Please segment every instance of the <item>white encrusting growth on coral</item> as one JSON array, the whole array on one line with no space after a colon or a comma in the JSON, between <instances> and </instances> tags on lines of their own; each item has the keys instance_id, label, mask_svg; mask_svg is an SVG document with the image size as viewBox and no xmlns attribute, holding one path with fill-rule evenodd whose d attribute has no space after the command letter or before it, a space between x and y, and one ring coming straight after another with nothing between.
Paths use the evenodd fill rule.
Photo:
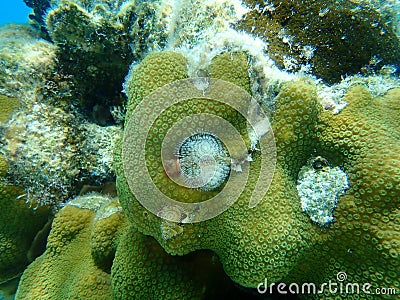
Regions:
<instances>
[{"instance_id":1,"label":"white encrusting growth on coral","mask_svg":"<svg viewBox=\"0 0 400 300\"><path fill-rule=\"evenodd\" d=\"M320 82L318 84L318 89L317 91L319 100L325 110L329 110L336 114L340 112L347 104L343 99L346 92L351 86L358 85L362 85L366 87L373 97L383 96L390 89L400 86L400 79L391 73L389 74L384 74L372 75L365 77L360 75L356 75L345 77L338 83L331 86L328 86ZM385 70L385 66L381 69Z\"/></svg>"},{"instance_id":2,"label":"white encrusting growth on coral","mask_svg":"<svg viewBox=\"0 0 400 300\"><path fill-rule=\"evenodd\" d=\"M281 83L294 79L296 76L280 70L268 55L268 44L259 38L233 28L233 25L238 23L249 10L240 0L224 0L212 1L206 0L186 1L163 0L159 2L155 29L164 28L167 41L164 49L178 52L185 56L188 62L188 73L190 77L206 76L208 67L214 57L223 52L245 52L249 57L249 71L251 76L253 96L260 102L272 102L274 95Z\"/></svg>"},{"instance_id":3,"label":"white encrusting growth on coral","mask_svg":"<svg viewBox=\"0 0 400 300\"><path fill-rule=\"evenodd\" d=\"M316 157L312 165L307 165L302 167L299 173L297 188L303 211L316 223L321 226L326 226L334 220L333 213L340 196L344 194L345 190L349 188L349 184L347 176L339 167L330 167L322 157Z\"/></svg>"}]
</instances>

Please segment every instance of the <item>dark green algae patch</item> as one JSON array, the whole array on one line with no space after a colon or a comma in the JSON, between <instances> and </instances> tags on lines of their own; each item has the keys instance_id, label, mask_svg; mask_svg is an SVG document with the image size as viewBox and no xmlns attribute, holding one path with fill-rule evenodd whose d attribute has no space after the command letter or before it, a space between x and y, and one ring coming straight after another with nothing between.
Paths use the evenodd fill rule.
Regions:
<instances>
[{"instance_id":1,"label":"dark green algae patch","mask_svg":"<svg viewBox=\"0 0 400 300\"><path fill-rule=\"evenodd\" d=\"M351 75L361 72L375 72L385 65L400 66L400 45L398 36L394 33L393 29L377 11L346 1L313 0L307 1L286 0L280 1L276 0L266 1L246 0L245 2L251 9L236 27L258 36L269 43L269 55L281 68L285 67L284 60L289 58L296 64L291 71L297 71L302 64L311 63L313 74L330 84L339 82L343 75ZM311 57L306 52L304 47L312 50Z\"/></svg>"}]
</instances>

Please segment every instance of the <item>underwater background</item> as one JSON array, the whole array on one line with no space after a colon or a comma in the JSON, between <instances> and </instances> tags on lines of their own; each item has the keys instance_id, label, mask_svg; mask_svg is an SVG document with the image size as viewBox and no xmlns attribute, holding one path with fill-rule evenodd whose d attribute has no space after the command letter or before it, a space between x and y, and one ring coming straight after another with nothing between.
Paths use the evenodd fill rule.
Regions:
<instances>
[{"instance_id":1,"label":"underwater background","mask_svg":"<svg viewBox=\"0 0 400 300\"><path fill-rule=\"evenodd\" d=\"M0 2L0 25L3 25L9 23L28 23L28 15L31 10L22 0L15 0L5 1L5 0Z\"/></svg>"},{"instance_id":2,"label":"underwater background","mask_svg":"<svg viewBox=\"0 0 400 300\"><path fill-rule=\"evenodd\" d=\"M400 299L400 0L150 0L3 0L0 4L0 300L131 299Z\"/></svg>"}]
</instances>

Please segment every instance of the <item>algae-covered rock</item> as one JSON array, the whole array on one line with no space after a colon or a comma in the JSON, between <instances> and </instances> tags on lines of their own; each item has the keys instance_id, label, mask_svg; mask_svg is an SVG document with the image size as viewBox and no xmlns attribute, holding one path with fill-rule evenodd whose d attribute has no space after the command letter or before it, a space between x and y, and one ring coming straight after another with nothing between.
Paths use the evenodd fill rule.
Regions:
<instances>
[{"instance_id":1,"label":"algae-covered rock","mask_svg":"<svg viewBox=\"0 0 400 300\"><path fill-rule=\"evenodd\" d=\"M11 24L0 27L0 92L10 96L21 97L24 91L30 90L31 91L46 83L46 78L45 74L50 74L55 68L55 46L44 40L40 39L39 33L34 29L26 25L15 25Z\"/></svg>"},{"instance_id":2,"label":"algae-covered rock","mask_svg":"<svg viewBox=\"0 0 400 300\"><path fill-rule=\"evenodd\" d=\"M75 114L47 103L35 103L24 107L13 115L11 119L3 126L4 136L2 137L4 157L9 165L9 176L11 181L18 184L27 194L27 200L33 207L47 205L55 206L78 194L84 184L95 184L100 185L105 182L113 179L112 156L114 145L114 140L120 133L120 128L116 126L110 126L102 127L93 123L85 122Z\"/></svg>"},{"instance_id":3,"label":"algae-covered rock","mask_svg":"<svg viewBox=\"0 0 400 300\"><path fill-rule=\"evenodd\" d=\"M103 114L108 113L107 123L111 123L112 119L107 109L114 105L120 105L124 100L120 92L122 83L131 62L142 58L143 54L155 45L162 45L164 31L159 29L155 17L156 8L157 4L152 2L125 1L102 1L96 2L72 0L73 1L51 1L51 8L46 12L45 19L46 28L52 40L57 47L57 54L63 74L72 74L76 94L84 108L90 112L97 107L103 110Z\"/></svg>"},{"instance_id":4,"label":"algae-covered rock","mask_svg":"<svg viewBox=\"0 0 400 300\"><path fill-rule=\"evenodd\" d=\"M277 63L281 67L291 71L299 70L301 66L309 64L312 69L312 73L330 84L340 81L341 76L355 74L361 71L362 66L371 65L376 70L385 65L399 65L400 49L399 37L376 10L359 5L350 1L327 1L316 0L304 2L291 0L283 1L245 1L251 9L237 27L262 38L269 43L269 54Z\"/></svg>"}]
</instances>

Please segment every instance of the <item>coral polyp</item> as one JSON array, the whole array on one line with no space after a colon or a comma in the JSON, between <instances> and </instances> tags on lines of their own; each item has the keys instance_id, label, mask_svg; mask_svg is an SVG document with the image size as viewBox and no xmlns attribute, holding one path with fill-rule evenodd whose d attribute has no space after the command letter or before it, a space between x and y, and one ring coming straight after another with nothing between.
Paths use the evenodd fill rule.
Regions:
<instances>
[{"instance_id":1,"label":"coral polyp","mask_svg":"<svg viewBox=\"0 0 400 300\"><path fill-rule=\"evenodd\" d=\"M184 139L177 149L176 154L179 160L180 173L187 185L192 188L198 188L203 191L211 191L221 186L225 181L229 175L230 171L229 160L229 155L227 151L223 146L220 140L215 135L208 133L198 133Z\"/></svg>"}]
</instances>

